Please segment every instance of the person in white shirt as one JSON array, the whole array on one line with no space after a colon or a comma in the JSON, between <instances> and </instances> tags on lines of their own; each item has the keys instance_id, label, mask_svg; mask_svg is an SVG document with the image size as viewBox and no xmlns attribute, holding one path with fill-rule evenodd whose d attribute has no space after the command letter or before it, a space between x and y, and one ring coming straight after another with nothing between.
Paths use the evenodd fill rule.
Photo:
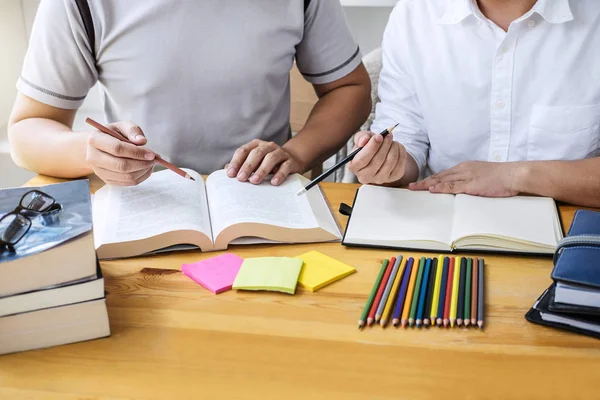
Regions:
<instances>
[{"instance_id":1,"label":"person in white shirt","mask_svg":"<svg viewBox=\"0 0 600 400\"><path fill-rule=\"evenodd\" d=\"M399 122L392 138L368 132L356 134L355 144L364 148L348 166L361 182L394 186L406 185L413 190L428 190L435 193L465 193L473 195L503 197L525 193L551 197L574 204L600 207L600 2L596 0L403 0L395 7L385 32L382 48L383 64L379 86L380 103L376 107L376 117L370 131L377 133Z\"/></svg>"}]
</instances>

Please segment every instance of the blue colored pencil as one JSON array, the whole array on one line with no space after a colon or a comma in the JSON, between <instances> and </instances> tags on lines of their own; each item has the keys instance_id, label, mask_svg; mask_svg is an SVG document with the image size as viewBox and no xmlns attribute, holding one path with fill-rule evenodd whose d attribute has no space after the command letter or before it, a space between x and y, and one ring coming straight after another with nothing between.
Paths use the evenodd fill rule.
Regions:
<instances>
[{"instance_id":1,"label":"blue colored pencil","mask_svg":"<svg viewBox=\"0 0 600 400\"><path fill-rule=\"evenodd\" d=\"M408 285L414 261L414 260L411 256L407 262L405 269L404 275L401 283L401 287L396 302L393 317L393 326L397 327L399 323L404 304L406 297Z\"/></svg>"},{"instance_id":2,"label":"blue colored pencil","mask_svg":"<svg viewBox=\"0 0 600 400\"><path fill-rule=\"evenodd\" d=\"M418 304L416 320L416 326L420 327L423 321L424 314L426 301L428 290L429 275L430 273L432 261L431 258L427 258L426 261L420 292L419 302Z\"/></svg>"},{"instance_id":3,"label":"blue colored pencil","mask_svg":"<svg viewBox=\"0 0 600 400\"><path fill-rule=\"evenodd\" d=\"M462 257L460 267L460 275L458 297L456 322L457 326L461 326L463 322L464 310L465 293L466 279L466 270L467 258Z\"/></svg>"},{"instance_id":4,"label":"blue colored pencil","mask_svg":"<svg viewBox=\"0 0 600 400\"><path fill-rule=\"evenodd\" d=\"M436 324L441 327L443 322L444 309L445 307L446 291L449 269L449 257L444 257L443 267L441 285L440 289L440 293L437 316Z\"/></svg>"}]
</instances>

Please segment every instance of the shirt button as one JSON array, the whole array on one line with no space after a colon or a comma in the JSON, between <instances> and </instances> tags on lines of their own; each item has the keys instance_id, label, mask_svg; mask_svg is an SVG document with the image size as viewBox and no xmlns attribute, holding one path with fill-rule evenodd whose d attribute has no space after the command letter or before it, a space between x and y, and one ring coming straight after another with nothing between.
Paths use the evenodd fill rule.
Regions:
<instances>
[{"instance_id":1,"label":"shirt button","mask_svg":"<svg viewBox=\"0 0 600 400\"><path fill-rule=\"evenodd\" d=\"M503 46L500 50L502 54L504 54L508 53L509 49L507 48L509 47Z\"/></svg>"},{"instance_id":2,"label":"shirt button","mask_svg":"<svg viewBox=\"0 0 600 400\"><path fill-rule=\"evenodd\" d=\"M500 109L504 108L505 107L505 103L501 100L498 100L496 103L496 107Z\"/></svg>"},{"instance_id":3,"label":"shirt button","mask_svg":"<svg viewBox=\"0 0 600 400\"><path fill-rule=\"evenodd\" d=\"M528 21L528 26L530 27L534 27L535 25L535 21L531 20Z\"/></svg>"},{"instance_id":4,"label":"shirt button","mask_svg":"<svg viewBox=\"0 0 600 400\"><path fill-rule=\"evenodd\" d=\"M496 151L496 152L493 153L493 159L496 161L501 161L502 158L500 153Z\"/></svg>"}]
</instances>

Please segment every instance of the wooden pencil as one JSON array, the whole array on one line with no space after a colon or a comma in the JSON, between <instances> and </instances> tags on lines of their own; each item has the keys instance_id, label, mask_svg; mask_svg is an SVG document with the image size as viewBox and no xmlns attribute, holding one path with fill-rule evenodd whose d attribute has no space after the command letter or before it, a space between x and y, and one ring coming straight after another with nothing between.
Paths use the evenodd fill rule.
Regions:
<instances>
[{"instance_id":1,"label":"wooden pencil","mask_svg":"<svg viewBox=\"0 0 600 400\"><path fill-rule=\"evenodd\" d=\"M410 313L408 322L410 327L414 326L418 306L423 274L425 267L425 258L421 257L418 269L417 274L413 296Z\"/></svg>"},{"instance_id":2,"label":"wooden pencil","mask_svg":"<svg viewBox=\"0 0 600 400\"><path fill-rule=\"evenodd\" d=\"M441 283L439 288L438 311L437 310L436 324L441 327L443 322L444 316L444 312L446 300L446 290L448 279L449 261L449 257L444 257L443 262L442 274Z\"/></svg>"},{"instance_id":3,"label":"wooden pencil","mask_svg":"<svg viewBox=\"0 0 600 400\"><path fill-rule=\"evenodd\" d=\"M416 279L418 272L418 265L414 263L412 270L407 293L403 311L401 319L401 324L403 328L407 325L413 300L413 295L415 291Z\"/></svg>"},{"instance_id":4,"label":"wooden pencil","mask_svg":"<svg viewBox=\"0 0 600 400\"><path fill-rule=\"evenodd\" d=\"M461 258L460 268L459 285L459 289L457 303L457 311L456 323L459 327L462 325L464 313L465 288L466 280L466 266L467 262L465 257Z\"/></svg>"},{"instance_id":5,"label":"wooden pencil","mask_svg":"<svg viewBox=\"0 0 600 400\"><path fill-rule=\"evenodd\" d=\"M431 320L433 298L434 294L434 289L437 272L438 258L432 258L427 289L426 301L424 310L423 321L424 326L429 326Z\"/></svg>"},{"instance_id":6,"label":"wooden pencil","mask_svg":"<svg viewBox=\"0 0 600 400\"><path fill-rule=\"evenodd\" d=\"M402 256L399 256L399 258L392 257L393 265L392 270L389 276L385 285L384 291L383 293L376 311L375 320L376 323L380 321L382 315L386 304L397 273L398 271Z\"/></svg>"},{"instance_id":7,"label":"wooden pencil","mask_svg":"<svg viewBox=\"0 0 600 400\"><path fill-rule=\"evenodd\" d=\"M399 324L402 312L407 295L408 285L413 268L414 258L410 257L407 262L402 279L402 281L399 293L397 297L393 318L393 324L396 328Z\"/></svg>"},{"instance_id":8,"label":"wooden pencil","mask_svg":"<svg viewBox=\"0 0 600 400\"><path fill-rule=\"evenodd\" d=\"M467 261L465 280L465 293L464 308L463 323L467 328L470 323L471 300L472 272L472 258L468 258Z\"/></svg>"},{"instance_id":9,"label":"wooden pencil","mask_svg":"<svg viewBox=\"0 0 600 400\"><path fill-rule=\"evenodd\" d=\"M385 272L382 278L378 284L377 291L376 295L367 318L367 326L371 326L374 321L376 311L380 300L382 296L385 285L389 276L391 272L392 264L389 260L385 260L386 266Z\"/></svg>"},{"instance_id":10,"label":"wooden pencil","mask_svg":"<svg viewBox=\"0 0 600 400\"><path fill-rule=\"evenodd\" d=\"M380 284L389 262L389 260L383 260L379 273L372 288L371 292L364 307L361 315L358 322L358 328L361 329L365 325L368 314L374 301L374 299Z\"/></svg>"},{"instance_id":11,"label":"wooden pencil","mask_svg":"<svg viewBox=\"0 0 600 400\"><path fill-rule=\"evenodd\" d=\"M391 314L393 309L402 277L405 269L406 261L400 254L397 259L401 260L399 264L400 264L393 283L390 294L387 301L380 321L382 326L385 327L390 319Z\"/></svg>"},{"instance_id":12,"label":"wooden pencil","mask_svg":"<svg viewBox=\"0 0 600 400\"><path fill-rule=\"evenodd\" d=\"M428 290L428 286L430 275L432 261L431 258L427 258L425 262L424 273L423 271L422 281L420 286L419 297L416 316L415 321L417 327L421 327L423 321L426 303Z\"/></svg>"},{"instance_id":13,"label":"wooden pencil","mask_svg":"<svg viewBox=\"0 0 600 400\"><path fill-rule=\"evenodd\" d=\"M444 327L447 327L449 323L450 310L450 306L452 301L452 292L454 276L455 264L455 258L450 256L449 261L449 269L447 281L446 292L445 304L443 322Z\"/></svg>"},{"instance_id":14,"label":"wooden pencil","mask_svg":"<svg viewBox=\"0 0 600 400\"><path fill-rule=\"evenodd\" d=\"M102 132L109 135L118 140L131 144L136 145L130 141L127 137L112 129L101 124L90 118L86 118L85 122ZM155 157L154 161L159 164L167 168L181 176L185 178L194 181L196 180L188 174L173 164L163 159L159 155L155 153Z\"/></svg>"},{"instance_id":15,"label":"wooden pencil","mask_svg":"<svg viewBox=\"0 0 600 400\"><path fill-rule=\"evenodd\" d=\"M484 323L484 260L479 258L478 273L478 305L477 324L481 330L483 329Z\"/></svg>"},{"instance_id":16,"label":"wooden pencil","mask_svg":"<svg viewBox=\"0 0 600 400\"><path fill-rule=\"evenodd\" d=\"M452 285L452 295L450 307L450 315L449 319L451 328L452 326L453 328L456 320L457 312L457 307L459 290L460 276L460 261L455 258L455 262L454 275Z\"/></svg>"},{"instance_id":17,"label":"wooden pencil","mask_svg":"<svg viewBox=\"0 0 600 400\"><path fill-rule=\"evenodd\" d=\"M441 254L437 259L436 264L436 271L434 284L433 288L432 301L430 315L431 325L437 324L436 323L438 312L439 298L441 282L442 278L444 258Z\"/></svg>"},{"instance_id":18,"label":"wooden pencil","mask_svg":"<svg viewBox=\"0 0 600 400\"><path fill-rule=\"evenodd\" d=\"M477 308L478 304L477 303L478 281L478 259L474 257L472 272L472 282L471 315L471 325L475 326L477 322Z\"/></svg>"}]
</instances>

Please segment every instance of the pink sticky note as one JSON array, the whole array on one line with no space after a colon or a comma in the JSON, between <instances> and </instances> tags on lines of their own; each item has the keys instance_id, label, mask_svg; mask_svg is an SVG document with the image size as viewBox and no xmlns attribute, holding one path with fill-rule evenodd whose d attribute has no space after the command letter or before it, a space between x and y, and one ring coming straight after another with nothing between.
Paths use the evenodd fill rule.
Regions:
<instances>
[{"instance_id":1,"label":"pink sticky note","mask_svg":"<svg viewBox=\"0 0 600 400\"><path fill-rule=\"evenodd\" d=\"M182 264L182 272L196 282L215 294L231 289L234 281L243 262L243 259L233 254L229 253L191 264Z\"/></svg>"}]
</instances>

